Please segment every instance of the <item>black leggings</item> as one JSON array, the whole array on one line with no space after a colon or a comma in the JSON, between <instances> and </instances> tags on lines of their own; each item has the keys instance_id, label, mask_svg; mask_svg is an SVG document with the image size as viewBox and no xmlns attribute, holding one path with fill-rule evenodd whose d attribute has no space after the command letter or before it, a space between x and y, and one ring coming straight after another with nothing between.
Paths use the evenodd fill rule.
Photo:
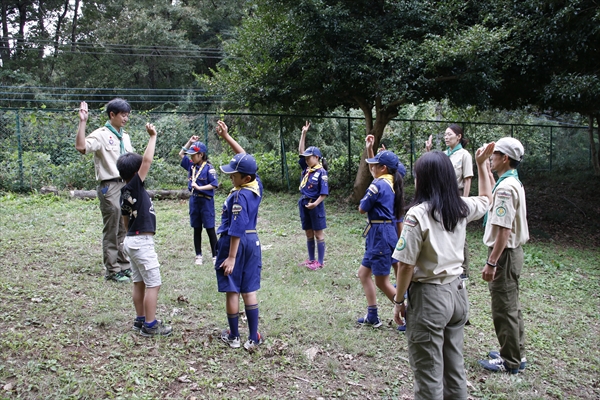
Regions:
<instances>
[{"instance_id":1,"label":"black leggings","mask_svg":"<svg viewBox=\"0 0 600 400\"><path fill-rule=\"evenodd\" d=\"M201 246L202 242L202 228L194 228L194 244L196 255L202 254L202 250ZM210 244L211 248L212 257L216 256L217 235L216 234L214 226L213 228L206 228L206 231L209 237Z\"/></svg>"}]
</instances>

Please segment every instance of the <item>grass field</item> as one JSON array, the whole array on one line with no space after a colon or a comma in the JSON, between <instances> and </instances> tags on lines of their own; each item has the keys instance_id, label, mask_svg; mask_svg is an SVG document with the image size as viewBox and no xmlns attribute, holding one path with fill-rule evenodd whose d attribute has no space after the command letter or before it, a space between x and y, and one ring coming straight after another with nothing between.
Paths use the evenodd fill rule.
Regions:
<instances>
[{"instance_id":1,"label":"grass field","mask_svg":"<svg viewBox=\"0 0 600 400\"><path fill-rule=\"evenodd\" d=\"M256 353L230 349L219 340L219 331L227 327L223 294L217 293L213 267L209 266L208 239L204 235L205 266L195 266L186 201L155 201L158 223L157 246L163 278L157 317L170 321L175 333L169 338L143 338L130 330L134 315L130 284L105 283L101 259L101 220L97 202L36 195L0 197L0 398L61 399L135 398L150 399L313 399L350 398L363 399L412 398L412 373L409 366L405 338L392 322L392 306L380 292L378 298L384 326L378 329L357 326L354 321L365 313L366 303L356 273L365 247L361 235L365 220L354 209L335 199L328 199L327 254L325 268L314 272L295 265L305 259L305 240L296 211L296 196L267 193L260 210L258 231L264 249L262 287L259 292L260 330L267 340ZM521 297L525 321L528 368L516 377L490 374L480 369L476 362L498 346L491 321L488 289L477 273L486 258L478 222L471 225L468 236L473 271L468 287L471 305L471 326L465 328L465 359L471 399L600 399L600 255L597 248L534 240L525 247L526 263L521 281ZM243 322L239 328L244 338L248 329ZM218 208L225 198L220 193L216 202Z\"/></svg>"}]
</instances>

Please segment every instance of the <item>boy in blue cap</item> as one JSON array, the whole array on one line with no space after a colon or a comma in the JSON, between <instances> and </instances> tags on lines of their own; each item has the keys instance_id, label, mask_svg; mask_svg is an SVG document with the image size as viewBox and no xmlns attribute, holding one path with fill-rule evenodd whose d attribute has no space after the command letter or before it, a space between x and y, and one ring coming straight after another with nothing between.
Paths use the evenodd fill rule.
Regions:
<instances>
[{"instance_id":1,"label":"boy in blue cap","mask_svg":"<svg viewBox=\"0 0 600 400\"><path fill-rule=\"evenodd\" d=\"M366 239L364 256L358 271L358 275L367 299L367 314L357 320L358 324L379 327L382 323L378 315L376 287L382 290L389 299L393 301L396 290L389 280L391 265L396 262L392 256L398 237L396 222L401 220L404 205L403 196L403 180L400 172L404 167L393 152L386 150L382 151L375 155L373 151L374 135L368 135L365 141L370 171L374 179L360 202L359 213L368 215L368 224L363 235ZM375 277L374 284L371 276Z\"/></svg>"},{"instance_id":2,"label":"boy in blue cap","mask_svg":"<svg viewBox=\"0 0 600 400\"><path fill-rule=\"evenodd\" d=\"M298 202L301 223L307 239L308 259L298 265L305 266L312 270L322 268L324 262L325 246L324 230L326 227L326 214L324 205L324 201L329 193L328 184L327 165L322 156L320 149L314 146L305 149L305 144L306 134L310 128L310 124L307 120L305 125L302 129L302 133L299 143L299 163L302 170L301 181L299 188L301 193L301 197ZM317 249L317 259L315 259L315 246Z\"/></svg>"},{"instance_id":3,"label":"boy in blue cap","mask_svg":"<svg viewBox=\"0 0 600 400\"><path fill-rule=\"evenodd\" d=\"M198 140L198 136L193 135L179 152L179 156L181 160L181 166L188 171L188 189L190 192L189 206L190 224L194 231L195 265L202 265L203 261L202 256L202 228L205 228L209 238L213 263L215 262L217 238L215 231L215 220L214 191L218 186L218 181L217 174L215 169L208 159L207 150L206 145ZM184 155L189 155L189 158Z\"/></svg>"},{"instance_id":4,"label":"boy in blue cap","mask_svg":"<svg viewBox=\"0 0 600 400\"><path fill-rule=\"evenodd\" d=\"M257 164L253 156L242 152L238 152L228 164L220 167L221 171L229 175L234 186L224 204L221 217L221 224L217 231L220 236L217 247L217 257L215 266L218 286L218 292L226 292L226 307L229 329L221 332L221 340L233 348L239 348L241 344L238 326L239 318L239 299L240 293L244 301L249 331L249 336L244 345L245 350L254 351L264 340L258 332L259 312L256 292L260 287L260 283L262 263L261 248L256 229L258 210L262 197L263 189L262 184L257 177ZM229 136L226 124L222 121L218 121L217 133L226 140L235 152L244 150Z\"/></svg>"}]
</instances>

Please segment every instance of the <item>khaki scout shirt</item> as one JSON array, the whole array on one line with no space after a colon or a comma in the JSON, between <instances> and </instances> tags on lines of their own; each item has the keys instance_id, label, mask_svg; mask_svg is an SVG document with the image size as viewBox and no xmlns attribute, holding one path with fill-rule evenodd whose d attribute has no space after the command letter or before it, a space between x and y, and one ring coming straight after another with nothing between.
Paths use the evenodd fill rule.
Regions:
<instances>
[{"instance_id":1,"label":"khaki scout shirt","mask_svg":"<svg viewBox=\"0 0 600 400\"><path fill-rule=\"evenodd\" d=\"M94 152L94 160L96 180L100 181L104 180L108 180L121 177L116 166L117 160L120 155L120 141L107 127L101 127L93 132L85 138L86 153ZM125 149L128 153L133 151L129 135L123 132L122 136Z\"/></svg>"},{"instance_id":2,"label":"khaki scout shirt","mask_svg":"<svg viewBox=\"0 0 600 400\"><path fill-rule=\"evenodd\" d=\"M511 229L511 231L506 248L516 248L526 243L529 239L529 234L526 216L526 202L524 189L521 183L513 177L508 177L499 183L493 194L493 204L489 212L483 239L484 244L489 247L493 247L501 227Z\"/></svg>"},{"instance_id":3,"label":"khaki scout shirt","mask_svg":"<svg viewBox=\"0 0 600 400\"><path fill-rule=\"evenodd\" d=\"M404 263L415 266L412 281L433 284L445 284L451 282L463 272L464 245L466 237L466 226L468 222L482 218L488 210L489 204L488 198L484 196L477 197L462 197L469 209L468 216L459 221L453 232L445 231L440 217L438 217L439 222L434 220L428 209L428 203L423 203L411 208L406 215L401 235L392 257Z\"/></svg>"},{"instance_id":4,"label":"khaki scout shirt","mask_svg":"<svg viewBox=\"0 0 600 400\"><path fill-rule=\"evenodd\" d=\"M469 178L474 176L473 169L472 155L468 151L464 149L460 149L454 153L449 156L451 162L452 162L457 180L459 190L460 189L464 189L464 179Z\"/></svg>"}]
</instances>

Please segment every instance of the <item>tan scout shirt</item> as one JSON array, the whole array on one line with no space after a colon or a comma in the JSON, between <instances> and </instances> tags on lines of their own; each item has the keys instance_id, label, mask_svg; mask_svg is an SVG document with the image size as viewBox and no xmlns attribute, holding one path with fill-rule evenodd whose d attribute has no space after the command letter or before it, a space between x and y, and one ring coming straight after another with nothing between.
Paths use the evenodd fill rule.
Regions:
<instances>
[{"instance_id":1,"label":"tan scout shirt","mask_svg":"<svg viewBox=\"0 0 600 400\"><path fill-rule=\"evenodd\" d=\"M94 152L94 160L96 179L99 181L112 179L121 177L120 176L116 166L117 160L120 155L120 141L109 129L105 127L98 128L85 138L86 153ZM128 153L133 151L129 135L125 133L122 134L125 149Z\"/></svg>"},{"instance_id":2,"label":"tan scout shirt","mask_svg":"<svg viewBox=\"0 0 600 400\"><path fill-rule=\"evenodd\" d=\"M464 189L464 179L469 178L474 176L473 169L472 155L468 151L464 149L460 149L454 153L449 156L451 162L452 162L457 180L459 190L460 189Z\"/></svg>"},{"instance_id":3,"label":"tan scout shirt","mask_svg":"<svg viewBox=\"0 0 600 400\"><path fill-rule=\"evenodd\" d=\"M469 209L468 216L458 222L453 232L446 231L442 223L434 220L431 213L427 211L428 203L423 203L411 208L406 215L401 235L392 257L404 263L415 266L412 281L433 284L445 284L451 282L463 272L462 266L464 254L463 250L466 237L466 226L468 222L481 218L488 211L489 201L486 196L479 197L462 197Z\"/></svg>"},{"instance_id":4,"label":"tan scout shirt","mask_svg":"<svg viewBox=\"0 0 600 400\"><path fill-rule=\"evenodd\" d=\"M508 177L499 183L493 194L493 205L489 212L483 239L484 244L489 247L493 247L499 232L499 227L510 228L511 231L506 248L516 248L526 243L529 239L528 226L526 216L526 202L524 189L521 183L513 177Z\"/></svg>"}]
</instances>

